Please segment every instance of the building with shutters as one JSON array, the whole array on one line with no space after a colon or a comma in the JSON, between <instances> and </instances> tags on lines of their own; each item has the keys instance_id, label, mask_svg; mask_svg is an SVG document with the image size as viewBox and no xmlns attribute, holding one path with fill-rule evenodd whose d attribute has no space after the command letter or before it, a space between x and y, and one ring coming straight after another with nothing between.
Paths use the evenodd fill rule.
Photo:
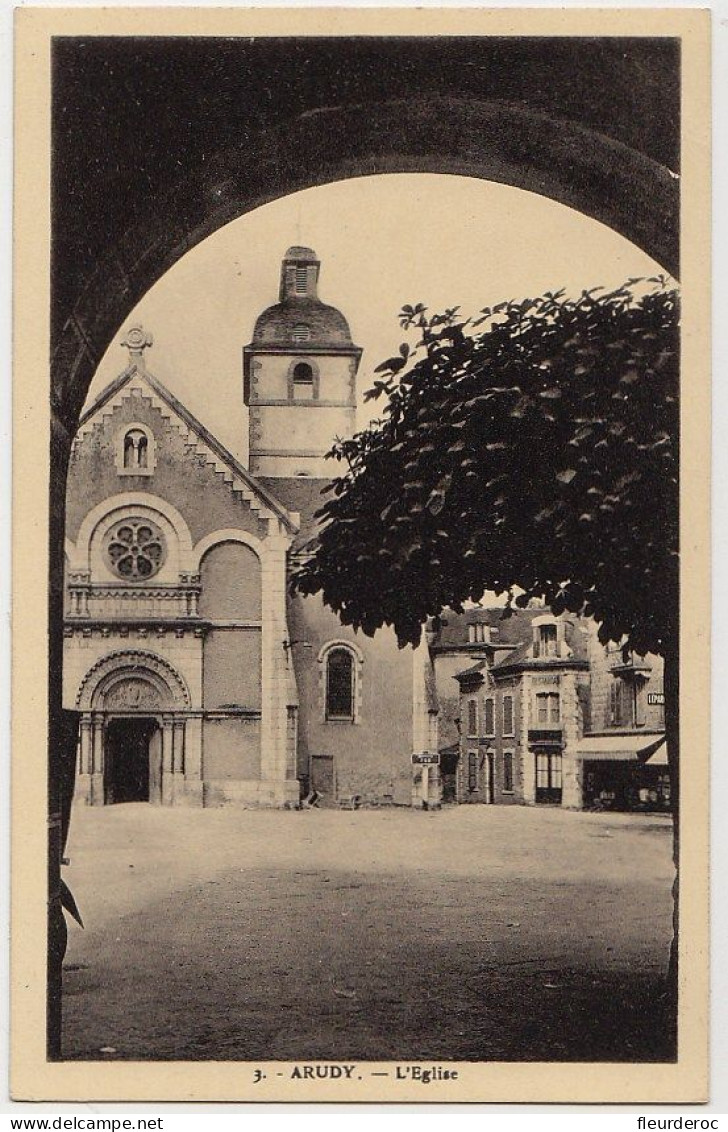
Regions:
<instances>
[{"instance_id":1,"label":"building with shutters","mask_svg":"<svg viewBox=\"0 0 728 1132\"><path fill-rule=\"evenodd\" d=\"M123 370L83 415L73 447L68 479L66 533L64 705L80 713L77 795L93 805L137 801L169 805L294 805L313 791L325 801L408 804L420 794L411 754L436 748L436 706L427 649L399 650L393 633L384 629L370 640L344 627L318 598L291 597L287 586L291 558L312 535L328 474L324 456L335 436L351 435L355 425L356 383L361 354L343 314L318 298L320 263L311 248L293 247L282 260L278 302L261 313L243 353L244 399L249 411L249 460L246 468L180 403L150 370L151 334L138 325L128 328L121 343L129 355ZM433 801L439 787L432 775Z\"/></svg>"},{"instance_id":2,"label":"building with shutters","mask_svg":"<svg viewBox=\"0 0 728 1132\"><path fill-rule=\"evenodd\" d=\"M441 731L442 764L453 776L452 797L459 802L485 804L553 804L572 808L627 809L670 809L670 789L664 731L663 667L661 657L624 656L620 646L599 644L595 622L568 614L557 617L541 607L519 610L505 620L502 609L475 609L459 616L446 612L431 640L439 688L454 676L459 689L455 743L447 729L453 705L441 693L440 702L450 707Z\"/></svg>"}]
</instances>

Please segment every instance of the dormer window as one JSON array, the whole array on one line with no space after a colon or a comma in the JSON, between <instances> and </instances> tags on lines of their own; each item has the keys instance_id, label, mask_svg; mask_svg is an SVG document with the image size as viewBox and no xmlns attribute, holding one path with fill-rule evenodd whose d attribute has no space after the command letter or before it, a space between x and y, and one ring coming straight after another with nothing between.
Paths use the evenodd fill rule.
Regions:
<instances>
[{"instance_id":1,"label":"dormer window","mask_svg":"<svg viewBox=\"0 0 728 1132\"><path fill-rule=\"evenodd\" d=\"M119 436L117 441L116 462L117 470L120 475L135 475L142 476L151 475L155 466L155 446L153 433L147 426L135 423L125 428Z\"/></svg>"},{"instance_id":2,"label":"dormer window","mask_svg":"<svg viewBox=\"0 0 728 1132\"><path fill-rule=\"evenodd\" d=\"M552 658L558 656L558 652L557 629L556 625L547 625L536 626L534 642L534 658Z\"/></svg>"},{"instance_id":3,"label":"dormer window","mask_svg":"<svg viewBox=\"0 0 728 1132\"><path fill-rule=\"evenodd\" d=\"M309 341L311 337L311 330L309 326L305 324L298 324L293 327L292 336L294 342L301 343Z\"/></svg>"}]
</instances>

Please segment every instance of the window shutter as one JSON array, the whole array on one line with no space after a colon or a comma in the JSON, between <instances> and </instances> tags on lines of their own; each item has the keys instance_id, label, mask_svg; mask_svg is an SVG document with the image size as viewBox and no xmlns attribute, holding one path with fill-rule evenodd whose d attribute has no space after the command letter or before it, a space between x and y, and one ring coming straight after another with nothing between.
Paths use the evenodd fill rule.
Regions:
<instances>
[{"instance_id":1,"label":"window shutter","mask_svg":"<svg viewBox=\"0 0 728 1132\"><path fill-rule=\"evenodd\" d=\"M645 686L641 682L635 685L634 694L634 726L643 726L645 722L645 712L644 708L645 694Z\"/></svg>"},{"instance_id":2,"label":"window shutter","mask_svg":"<svg viewBox=\"0 0 728 1132\"><path fill-rule=\"evenodd\" d=\"M507 694L503 699L503 733L506 735L512 735L514 731L513 706L513 697Z\"/></svg>"},{"instance_id":3,"label":"window shutter","mask_svg":"<svg viewBox=\"0 0 728 1132\"><path fill-rule=\"evenodd\" d=\"M513 764L513 752L504 752L503 757L503 791L507 793L513 792L514 787Z\"/></svg>"}]
</instances>

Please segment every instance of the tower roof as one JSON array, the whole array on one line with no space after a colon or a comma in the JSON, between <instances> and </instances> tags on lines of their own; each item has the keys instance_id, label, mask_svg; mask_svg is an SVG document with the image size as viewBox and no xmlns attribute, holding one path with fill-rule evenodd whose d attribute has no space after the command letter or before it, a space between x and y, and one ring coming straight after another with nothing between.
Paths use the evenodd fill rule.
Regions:
<instances>
[{"instance_id":1,"label":"tower roof","mask_svg":"<svg viewBox=\"0 0 728 1132\"><path fill-rule=\"evenodd\" d=\"M350 329L347 320L339 310L323 303L317 298L291 298L268 308L256 320L252 342L256 345L260 344L286 346L291 350L298 350L301 346L308 347L352 344Z\"/></svg>"},{"instance_id":2,"label":"tower roof","mask_svg":"<svg viewBox=\"0 0 728 1132\"><path fill-rule=\"evenodd\" d=\"M307 247L294 245L288 248L284 257L285 260L304 260L308 262L318 262L316 254L314 250Z\"/></svg>"},{"instance_id":3,"label":"tower roof","mask_svg":"<svg viewBox=\"0 0 728 1132\"><path fill-rule=\"evenodd\" d=\"M295 245L288 248L282 259L279 302L263 311L256 321L251 345L299 351L313 350L320 348L353 347L348 321L339 310L322 302L318 295L318 282L320 262L314 250L308 247Z\"/></svg>"}]
</instances>

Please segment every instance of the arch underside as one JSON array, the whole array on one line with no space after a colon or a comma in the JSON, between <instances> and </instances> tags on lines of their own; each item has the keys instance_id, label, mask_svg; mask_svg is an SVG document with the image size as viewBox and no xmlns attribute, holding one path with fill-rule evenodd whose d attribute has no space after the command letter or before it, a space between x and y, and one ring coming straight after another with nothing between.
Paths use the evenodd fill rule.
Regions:
<instances>
[{"instance_id":1,"label":"arch underside","mask_svg":"<svg viewBox=\"0 0 728 1132\"><path fill-rule=\"evenodd\" d=\"M210 160L195 174L180 181L163 201L156 202L153 214L129 227L118 245L110 250L83 285L72 316L62 328L53 355L54 399L64 424L74 430L95 368L114 333L145 293L181 256L220 227L268 202L309 187L367 175L408 172L455 174L507 184L554 199L618 231L675 276L678 272L679 183L675 175L649 157L594 130L526 107L456 98L431 97L310 111L284 127L249 134L233 148Z\"/></svg>"}]
</instances>

